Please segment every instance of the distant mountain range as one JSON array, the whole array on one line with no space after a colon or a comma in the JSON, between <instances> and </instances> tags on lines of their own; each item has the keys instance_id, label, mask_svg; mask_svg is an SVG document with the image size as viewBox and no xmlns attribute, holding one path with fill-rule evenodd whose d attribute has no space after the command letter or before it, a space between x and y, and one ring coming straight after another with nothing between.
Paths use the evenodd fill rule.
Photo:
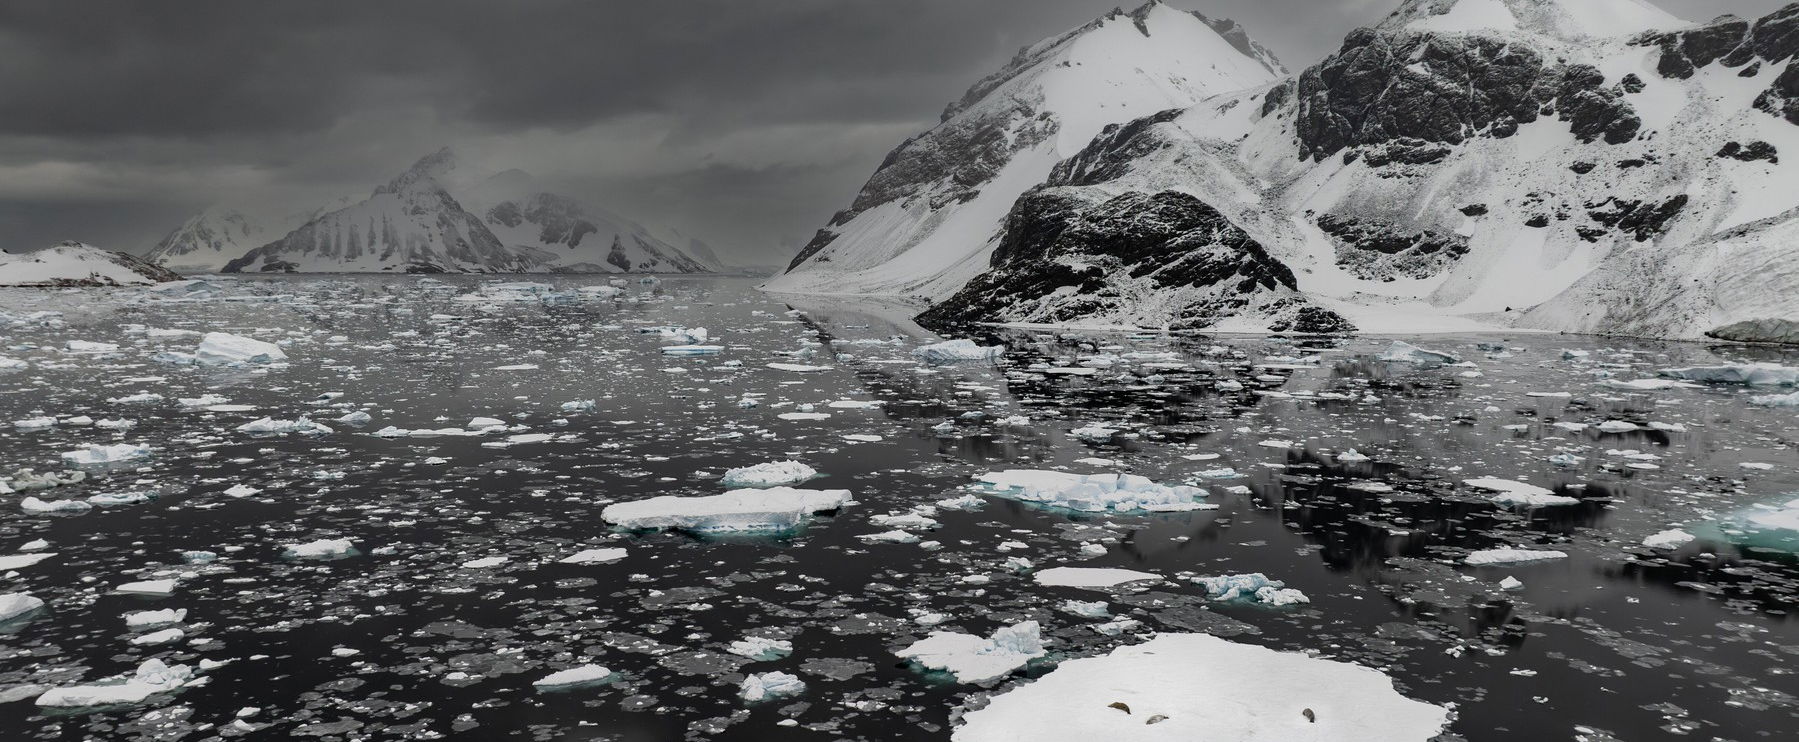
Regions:
<instances>
[{"instance_id":1,"label":"distant mountain range","mask_svg":"<svg viewBox=\"0 0 1799 742\"><path fill-rule=\"evenodd\" d=\"M937 325L974 321L1067 326L1266 331L1469 331L1508 327L1661 337L1799 340L1799 134L1799 4L1754 21L1725 16L1703 24L1688 23L1641 0L1407 0L1380 25L1350 31L1338 51L1290 76L1241 27L1151 3L1033 45L950 106L940 125L902 144L768 290L908 296L931 305L919 319Z\"/></svg>"},{"instance_id":2,"label":"distant mountain range","mask_svg":"<svg viewBox=\"0 0 1799 742\"><path fill-rule=\"evenodd\" d=\"M214 207L194 216L156 245L145 257L150 261L188 271L261 272L701 273L724 268L706 244L669 232L686 244L679 247L636 222L541 188L529 174L511 169L467 187L458 187L457 157L447 148L427 156L361 201L346 199L299 216L282 219L256 219L228 207Z\"/></svg>"}]
</instances>

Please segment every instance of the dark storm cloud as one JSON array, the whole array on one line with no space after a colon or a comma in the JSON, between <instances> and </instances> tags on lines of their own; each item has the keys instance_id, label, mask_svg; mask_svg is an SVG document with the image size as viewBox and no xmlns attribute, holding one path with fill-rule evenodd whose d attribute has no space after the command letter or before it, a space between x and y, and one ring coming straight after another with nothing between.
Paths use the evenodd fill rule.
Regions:
<instances>
[{"instance_id":1,"label":"dark storm cloud","mask_svg":"<svg viewBox=\"0 0 1799 742\"><path fill-rule=\"evenodd\" d=\"M1110 9L1118 0L706 0L627 2L607 0L157 0L7 0L0 13L0 247L29 247L71 236L123 248L143 247L208 200L246 193L362 193L438 143L496 151L495 169L516 164L582 187L624 211L684 224L720 244L798 242L850 197L882 155L902 138L933 123L941 107L1023 45L1080 24ZM1398 0L1175 0L1173 4L1239 20L1297 70L1335 49L1347 28L1379 20ZM1663 7L1696 19L1725 10L1756 16L1779 5L1776 0L1726 3L1666 0Z\"/></svg>"}]
</instances>

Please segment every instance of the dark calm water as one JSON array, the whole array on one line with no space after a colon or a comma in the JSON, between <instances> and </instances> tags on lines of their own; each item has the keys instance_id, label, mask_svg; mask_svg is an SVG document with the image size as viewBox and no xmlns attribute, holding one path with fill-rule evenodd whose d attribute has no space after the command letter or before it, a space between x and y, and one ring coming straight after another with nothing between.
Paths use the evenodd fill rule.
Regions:
<instances>
[{"instance_id":1,"label":"dark calm water","mask_svg":"<svg viewBox=\"0 0 1799 742\"><path fill-rule=\"evenodd\" d=\"M459 300L488 280L300 277L222 281L214 299L151 301L134 292L0 292L0 355L30 364L0 373L0 471L59 469L57 454L90 443L147 443L156 455L38 495L48 500L143 492L155 500L64 516L31 515L0 494L0 555L42 538L56 556L0 578L0 592L29 591L51 606L0 636L0 740L289 738L615 740L948 739L959 707L992 691L918 673L891 653L927 633L911 617L941 612L948 628L981 634L1025 618L1042 622L1053 653L1003 686L1158 631L1198 631L1380 667L1406 695L1455 708L1452 736L1468 739L1793 739L1799 719L1799 560L1779 550L1743 548L1714 523L1755 504L1799 497L1794 410L1753 407L1741 386L1629 393L1596 382L1724 359L1799 363L1799 355L1764 349L1536 335L1411 338L1477 365L1428 369L1372 361L1389 339L1295 345L1283 339L990 332L976 339L1011 346L1003 362L924 366L909 351L931 337L878 307L790 305L737 279L675 279L627 286L624 299L556 303ZM827 475L810 486L851 489L857 503L788 537L715 539L617 533L599 519L604 504L662 494L715 494L724 469L793 457ZM1006 467L1130 472L1208 487L1219 510L1148 516L1079 516L991 498L978 512L942 511L934 549L857 540L883 529L867 519L959 494L973 475ZM131 708L45 714L32 703L42 688L114 676L151 657L198 666L208 682ZM202 368L157 362L158 350L192 350L197 337L152 337L134 326L238 333L283 342L292 362L275 370ZM1106 593L1039 586L1004 563L1018 555L1037 565L1126 566L1171 578L1148 590ZM1308 594L1310 605L1281 609L1214 603L1181 576L1262 572ZM1459 480L1487 476L1527 480L1582 499L1578 505L1530 510L1498 507ZM135 647L121 615L152 608L188 609L182 643ZM736 696L746 672L798 673L810 688L800 697L750 706ZM641 326L708 327L721 355L667 358ZM1558 548L1570 559L1509 567L1463 567L1467 551L1500 546ZM529 428L486 437L380 438L376 429L456 427L479 415ZM1056 606L1066 599L1102 600L1143 626L1116 638ZM585 661L621 674L607 685L543 694L530 681ZM753 631L791 636L793 656L756 663L723 648ZM243 422L308 414L336 431L322 436L239 434ZM350 538L358 553L332 561L283 559L282 546L324 538ZM10 422L42 415L134 420L124 432L66 425L23 431ZM182 580L165 599L111 595L113 584L168 575ZM1611 419L1685 426L1615 435L1552 426ZM563 555L603 545L628 548L626 560L588 567L555 563ZM1673 552L1642 548L1644 537L1680 525L1702 538ZM174 400L212 393L253 411L184 410ZM1109 365L1091 377L1043 375L1030 366L1034 365ZM120 343L117 354L65 354L66 340ZM1096 422L1125 432L1107 444L1069 435ZM770 361L830 366L819 374L768 370ZM1315 350L1324 361L1292 369L1277 359ZM491 446L516 433L552 433L550 441ZM1374 460L1340 465L1331 454L1354 447ZM829 419L781 420L807 403ZM459 565L489 555L510 560L489 570ZM597 411L562 413L561 403L589 398ZM138 404L108 402L141 391L167 398ZM360 427L332 421L358 409L373 419ZM1200 470L1236 469L1238 479L1196 479ZM874 410L827 406L844 399L885 403ZM1346 486L1371 479L1395 488L1383 494ZM563 290L606 279L555 278Z\"/></svg>"}]
</instances>

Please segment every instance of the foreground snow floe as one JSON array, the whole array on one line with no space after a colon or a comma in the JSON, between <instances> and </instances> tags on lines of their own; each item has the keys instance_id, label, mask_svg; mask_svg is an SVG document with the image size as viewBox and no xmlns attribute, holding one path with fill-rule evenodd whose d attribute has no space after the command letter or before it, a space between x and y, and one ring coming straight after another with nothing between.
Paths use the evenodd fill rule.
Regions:
<instances>
[{"instance_id":1,"label":"foreground snow floe","mask_svg":"<svg viewBox=\"0 0 1799 742\"><path fill-rule=\"evenodd\" d=\"M1207 493L1204 489L1182 485L1161 485L1143 476L1110 473L1085 475L1045 470L1008 470L980 475L977 490L986 494L1077 511L1126 513L1188 511L1215 507L1194 501Z\"/></svg>"},{"instance_id":2,"label":"foreground snow floe","mask_svg":"<svg viewBox=\"0 0 1799 742\"><path fill-rule=\"evenodd\" d=\"M813 515L837 510L850 502L850 492L846 490L818 490L775 487L766 489L737 489L718 495L693 497L661 496L639 501L611 504L602 511L602 517L607 523L633 530L675 529L696 532L760 532L793 530Z\"/></svg>"},{"instance_id":3,"label":"foreground snow floe","mask_svg":"<svg viewBox=\"0 0 1799 742\"><path fill-rule=\"evenodd\" d=\"M1383 672L1354 664L1233 642L1203 634L1162 634L1143 644L1121 647L1104 656L1066 661L1048 675L994 697L986 707L969 713L952 737L957 742L1012 742L1019 740L1228 740L1235 742L1292 742L1300 739L1339 742L1423 742L1439 734L1449 721L1448 709L1402 696Z\"/></svg>"},{"instance_id":4,"label":"foreground snow floe","mask_svg":"<svg viewBox=\"0 0 1799 742\"><path fill-rule=\"evenodd\" d=\"M720 481L722 485L728 488L766 488L784 485L798 484L820 476L818 472L811 467L799 462L790 460L764 463L746 467L734 468L726 471Z\"/></svg>"},{"instance_id":5,"label":"foreground snow floe","mask_svg":"<svg viewBox=\"0 0 1799 742\"><path fill-rule=\"evenodd\" d=\"M1490 477L1465 479L1462 483L1474 488L1495 493L1491 498L1496 503L1515 506L1519 505L1533 507L1571 505L1579 503L1579 499L1557 495L1550 489L1518 481Z\"/></svg>"},{"instance_id":6,"label":"foreground snow floe","mask_svg":"<svg viewBox=\"0 0 1799 742\"><path fill-rule=\"evenodd\" d=\"M77 708L137 704L156 694L174 691L191 682L194 676L192 668L185 665L170 666L157 659L144 660L132 675L88 685L78 685L52 689L37 697L36 704L43 707Z\"/></svg>"},{"instance_id":7,"label":"foreground snow floe","mask_svg":"<svg viewBox=\"0 0 1799 742\"><path fill-rule=\"evenodd\" d=\"M1045 656L1039 624L1035 621L1026 621L998 629L988 638L954 632L938 631L896 652L898 656L911 660L928 669L950 672L960 683L982 683L1001 678L1037 658Z\"/></svg>"}]
</instances>

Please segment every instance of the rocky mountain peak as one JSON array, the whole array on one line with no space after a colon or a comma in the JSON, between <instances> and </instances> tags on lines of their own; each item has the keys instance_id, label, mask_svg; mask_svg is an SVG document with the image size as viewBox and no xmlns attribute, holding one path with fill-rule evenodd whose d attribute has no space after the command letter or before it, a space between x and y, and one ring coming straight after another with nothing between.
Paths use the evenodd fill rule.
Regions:
<instances>
[{"instance_id":1,"label":"rocky mountain peak","mask_svg":"<svg viewBox=\"0 0 1799 742\"><path fill-rule=\"evenodd\" d=\"M376 193L403 193L422 183L430 181L438 188L443 188L447 179L457 168L458 160L453 150L447 146L423 157L407 170L384 186L377 188Z\"/></svg>"}]
</instances>

